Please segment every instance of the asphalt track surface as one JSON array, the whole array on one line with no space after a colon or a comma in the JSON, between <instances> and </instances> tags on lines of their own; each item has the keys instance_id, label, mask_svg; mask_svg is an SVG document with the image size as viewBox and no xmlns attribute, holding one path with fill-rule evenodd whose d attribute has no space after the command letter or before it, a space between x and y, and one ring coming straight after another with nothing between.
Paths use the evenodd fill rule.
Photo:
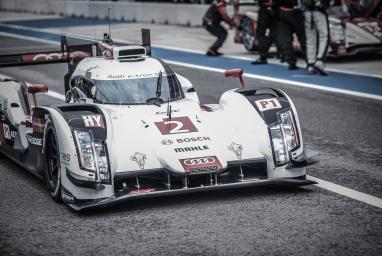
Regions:
<instances>
[{"instance_id":1,"label":"asphalt track surface","mask_svg":"<svg viewBox=\"0 0 382 256\"><path fill-rule=\"evenodd\" d=\"M194 194L130 202L108 208L76 213L63 204L53 202L44 187L44 183L3 156L0 157L0 255L227 255L380 255L382 248L382 209L312 186L301 188L256 188ZM382 194L382 102L375 100L274 83L253 79L245 79L248 87L271 86L285 90L295 102L301 119L305 142L320 153L321 162L308 168L309 175L381 198ZM175 71L189 78L193 83L203 103L217 103L221 92L238 86L238 81L225 79L222 74L177 66L173 66ZM31 82L43 82L49 85L51 90L63 93L63 77L66 71L65 64L47 65L0 69L0 73ZM53 47L23 40L0 37L0 55L22 47L26 49L47 48ZM41 95L40 102L45 104L57 102L57 99Z\"/></svg>"}]
</instances>

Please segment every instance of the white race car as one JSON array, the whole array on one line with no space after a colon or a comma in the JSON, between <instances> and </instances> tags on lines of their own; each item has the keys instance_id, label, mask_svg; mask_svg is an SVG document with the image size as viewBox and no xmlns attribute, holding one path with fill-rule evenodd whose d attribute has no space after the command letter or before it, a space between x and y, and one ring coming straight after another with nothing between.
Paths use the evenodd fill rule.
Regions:
<instances>
[{"instance_id":1,"label":"white race car","mask_svg":"<svg viewBox=\"0 0 382 256\"><path fill-rule=\"evenodd\" d=\"M66 77L67 103L47 106L38 106L34 95L48 91L47 86L9 80L0 82L0 151L36 175L45 179L49 192L54 199L63 201L76 210L112 204L134 198L143 198L210 190L271 184L301 186L315 183L305 179L306 171L305 166L311 163L311 156L304 148L299 120L296 109L289 96L279 89L232 89L221 95L219 104L201 105L191 82L175 72L163 61L150 56L150 47L146 37L144 45L117 45L108 40L103 42L89 41L85 43L70 44L68 38L63 37L62 52L0 56L0 66L11 66L41 63L68 62L70 72ZM226 71L226 76L241 78L242 69ZM33 96L34 106L30 106L28 94Z\"/></svg>"}]
</instances>

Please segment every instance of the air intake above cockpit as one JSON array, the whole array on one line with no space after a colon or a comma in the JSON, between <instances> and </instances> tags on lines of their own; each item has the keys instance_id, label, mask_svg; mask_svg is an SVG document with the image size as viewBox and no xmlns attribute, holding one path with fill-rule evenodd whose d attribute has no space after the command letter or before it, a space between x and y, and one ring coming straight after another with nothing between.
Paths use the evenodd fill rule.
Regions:
<instances>
[{"instance_id":1,"label":"air intake above cockpit","mask_svg":"<svg viewBox=\"0 0 382 256\"><path fill-rule=\"evenodd\" d=\"M146 50L144 47L140 46L119 46L117 47L113 47L113 56L115 60L124 61L134 60L141 59L146 55Z\"/></svg>"}]
</instances>

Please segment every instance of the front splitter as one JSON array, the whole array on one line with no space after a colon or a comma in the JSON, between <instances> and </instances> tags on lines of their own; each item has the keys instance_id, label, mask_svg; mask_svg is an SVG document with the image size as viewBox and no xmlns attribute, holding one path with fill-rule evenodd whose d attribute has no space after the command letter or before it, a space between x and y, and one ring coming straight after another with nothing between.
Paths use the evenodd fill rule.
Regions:
<instances>
[{"instance_id":1,"label":"front splitter","mask_svg":"<svg viewBox=\"0 0 382 256\"><path fill-rule=\"evenodd\" d=\"M207 191L212 191L225 189L242 188L268 186L275 186L294 187L310 185L317 184L317 182L309 180L304 179L288 178L274 178L276 179L256 180L247 180L239 182L226 184L220 184L208 186L189 188L185 188L173 190L166 190L128 194L121 196L117 197L113 196L96 202L91 202L84 204L67 204L72 208L79 211L80 210L105 207L121 203L130 200L145 199L161 197L173 195L179 195Z\"/></svg>"}]
</instances>

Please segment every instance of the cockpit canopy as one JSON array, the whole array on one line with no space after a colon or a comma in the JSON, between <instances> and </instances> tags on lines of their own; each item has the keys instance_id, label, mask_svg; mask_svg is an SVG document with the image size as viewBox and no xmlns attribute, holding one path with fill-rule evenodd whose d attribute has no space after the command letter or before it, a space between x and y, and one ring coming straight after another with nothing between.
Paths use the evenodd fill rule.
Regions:
<instances>
[{"instance_id":1,"label":"cockpit canopy","mask_svg":"<svg viewBox=\"0 0 382 256\"><path fill-rule=\"evenodd\" d=\"M154 99L158 99L159 103L178 100L184 98L184 93L175 73L170 70L166 66L166 71L161 71L153 73L113 77L109 79L94 79L82 76L83 75L75 75L71 80L72 92L78 92L89 100L93 100L94 103L107 104L129 105L132 104L152 104ZM74 99L79 96L73 95ZM161 73L161 80L159 77Z\"/></svg>"}]
</instances>

